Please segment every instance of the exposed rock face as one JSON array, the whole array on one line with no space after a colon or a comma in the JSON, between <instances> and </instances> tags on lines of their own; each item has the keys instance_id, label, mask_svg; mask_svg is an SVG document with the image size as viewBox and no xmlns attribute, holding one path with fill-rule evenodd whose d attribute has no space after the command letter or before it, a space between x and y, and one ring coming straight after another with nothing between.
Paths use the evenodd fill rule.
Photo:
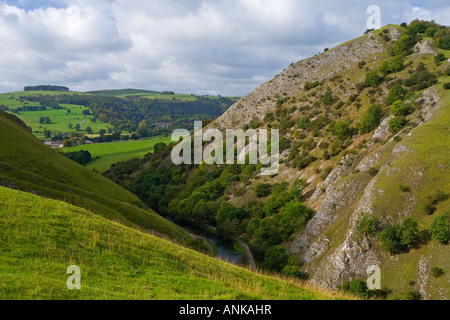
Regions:
<instances>
[{"instance_id":1,"label":"exposed rock face","mask_svg":"<svg viewBox=\"0 0 450 320\"><path fill-rule=\"evenodd\" d=\"M414 51L416 52L414 53L418 55L429 54L434 54L435 52L433 48L433 42L429 40L424 40L416 44Z\"/></svg>"},{"instance_id":2,"label":"exposed rock face","mask_svg":"<svg viewBox=\"0 0 450 320\"><path fill-rule=\"evenodd\" d=\"M294 94L307 83L317 81L321 81L332 77L343 72L351 66L353 66L364 59L368 63L375 61L384 50L382 39L370 33L366 36L358 39L349 44L340 46L323 54L295 63L272 80L258 87L254 92L243 98L235 104L223 115L218 120L211 125L219 129L236 128L242 127L246 124L254 120L262 121L267 113L275 111L276 105L276 94L281 97L290 96Z\"/></svg>"},{"instance_id":3,"label":"exposed rock face","mask_svg":"<svg viewBox=\"0 0 450 320\"><path fill-rule=\"evenodd\" d=\"M376 141L384 139L389 133L389 121L395 116L390 116L382 121L381 125L377 128L372 138L373 141Z\"/></svg>"}]
</instances>

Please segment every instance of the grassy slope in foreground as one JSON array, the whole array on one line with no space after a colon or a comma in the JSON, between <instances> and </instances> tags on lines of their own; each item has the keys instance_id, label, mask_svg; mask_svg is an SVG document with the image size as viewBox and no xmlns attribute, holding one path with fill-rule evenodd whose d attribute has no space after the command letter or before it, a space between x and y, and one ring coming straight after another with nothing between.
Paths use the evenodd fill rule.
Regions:
<instances>
[{"instance_id":1,"label":"grassy slope in foreground","mask_svg":"<svg viewBox=\"0 0 450 320\"><path fill-rule=\"evenodd\" d=\"M85 210L60 202L5 188L0 186L0 280L0 299L299 299L321 299L344 298L344 296L305 288L298 283L258 274L223 262L173 244L167 241L104 219ZM69 265L76 265L81 268L82 290L68 290L66 286L67 277L66 270Z\"/></svg>"},{"instance_id":2,"label":"grassy slope in foreground","mask_svg":"<svg viewBox=\"0 0 450 320\"><path fill-rule=\"evenodd\" d=\"M110 168L112 164L136 158L142 158L147 154L154 151L155 144L162 142L168 145L171 141L171 137L161 137L159 138L154 138L137 141L128 141L112 143L95 144L75 146L75 147L61 149L62 152L74 152L82 150L88 151L91 153L93 160L86 165L87 168L94 169L94 168L100 172L103 172ZM99 159L95 159L98 155Z\"/></svg>"},{"instance_id":3,"label":"grassy slope in foreground","mask_svg":"<svg viewBox=\"0 0 450 320\"><path fill-rule=\"evenodd\" d=\"M0 185L31 192L39 195L64 201L89 210L106 218L129 225L132 224L164 234L170 237L179 239L186 234L181 228L169 222L154 212L139 208L140 201L135 195L102 176L94 173L90 170L72 161L54 150L47 147L31 134L20 120L13 116L0 111Z\"/></svg>"}]
</instances>

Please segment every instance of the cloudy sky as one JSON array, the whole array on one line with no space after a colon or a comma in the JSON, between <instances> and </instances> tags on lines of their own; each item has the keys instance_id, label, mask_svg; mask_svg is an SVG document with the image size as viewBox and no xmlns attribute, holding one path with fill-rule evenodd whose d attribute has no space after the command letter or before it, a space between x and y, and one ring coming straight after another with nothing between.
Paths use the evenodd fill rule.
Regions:
<instances>
[{"instance_id":1,"label":"cloudy sky","mask_svg":"<svg viewBox=\"0 0 450 320\"><path fill-rule=\"evenodd\" d=\"M46 1L16 0L6 1L0 0L0 93L21 90L25 85L44 84L68 85L72 90L85 91L99 89L133 88L159 90L171 90L182 93L237 95L242 96L254 90L256 86L272 78L291 63L312 56L320 51L361 35L367 28L367 8L371 5L378 5L381 9L382 24L408 22L416 18L433 19L442 24L450 25L450 0L389 1L361 0L150 0L54 0Z\"/></svg>"}]
</instances>

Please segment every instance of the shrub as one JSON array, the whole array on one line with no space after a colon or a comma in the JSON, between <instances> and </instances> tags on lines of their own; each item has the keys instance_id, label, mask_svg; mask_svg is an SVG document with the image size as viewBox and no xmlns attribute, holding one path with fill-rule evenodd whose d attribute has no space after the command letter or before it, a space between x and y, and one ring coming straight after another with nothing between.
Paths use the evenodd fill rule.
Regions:
<instances>
[{"instance_id":1,"label":"shrub","mask_svg":"<svg viewBox=\"0 0 450 320\"><path fill-rule=\"evenodd\" d=\"M444 88L448 90L449 88L450 90L450 83L445 83L444 86Z\"/></svg>"},{"instance_id":2,"label":"shrub","mask_svg":"<svg viewBox=\"0 0 450 320\"><path fill-rule=\"evenodd\" d=\"M381 67L380 70L381 74L385 75L403 70L405 68L404 64L404 60L402 56L398 56L389 61L390 62L386 61Z\"/></svg>"},{"instance_id":3,"label":"shrub","mask_svg":"<svg viewBox=\"0 0 450 320\"><path fill-rule=\"evenodd\" d=\"M264 121L267 123L269 123L275 120L274 114L273 113L269 113L265 115Z\"/></svg>"},{"instance_id":4,"label":"shrub","mask_svg":"<svg viewBox=\"0 0 450 320\"><path fill-rule=\"evenodd\" d=\"M322 102L325 106L329 106L333 104L334 103L334 99L331 90L328 89L324 94L322 97Z\"/></svg>"},{"instance_id":5,"label":"shrub","mask_svg":"<svg viewBox=\"0 0 450 320\"><path fill-rule=\"evenodd\" d=\"M319 82L317 81L309 83L307 83L305 84L304 88L307 92L308 91L315 88L319 85Z\"/></svg>"},{"instance_id":6,"label":"shrub","mask_svg":"<svg viewBox=\"0 0 450 320\"><path fill-rule=\"evenodd\" d=\"M392 105L392 104L398 100L402 100L405 96L407 92L400 84L395 84L390 90L389 94L388 95L388 103Z\"/></svg>"},{"instance_id":7,"label":"shrub","mask_svg":"<svg viewBox=\"0 0 450 320\"><path fill-rule=\"evenodd\" d=\"M284 248L280 246L275 246L268 249L265 254L264 260L264 264L267 269L273 271L281 271L287 264L288 260L288 256L286 252L285 248Z\"/></svg>"},{"instance_id":8,"label":"shrub","mask_svg":"<svg viewBox=\"0 0 450 320\"><path fill-rule=\"evenodd\" d=\"M249 235L253 235L256 230L258 230L260 226L260 219L255 218L251 220L250 220L247 226L246 230Z\"/></svg>"},{"instance_id":9,"label":"shrub","mask_svg":"<svg viewBox=\"0 0 450 320\"><path fill-rule=\"evenodd\" d=\"M450 228L449 219L448 215L444 214L441 214L435 218L429 230L432 239L438 241L442 244L447 244L450 239Z\"/></svg>"},{"instance_id":10,"label":"shrub","mask_svg":"<svg viewBox=\"0 0 450 320\"><path fill-rule=\"evenodd\" d=\"M411 190L412 189L408 186L404 185L400 185L400 187L399 187L402 192L410 192Z\"/></svg>"},{"instance_id":11,"label":"shrub","mask_svg":"<svg viewBox=\"0 0 450 320\"><path fill-rule=\"evenodd\" d=\"M377 235L379 241L382 248L392 254L397 254L401 253L403 249L402 243L402 237L401 226L397 225L392 226L387 227Z\"/></svg>"},{"instance_id":12,"label":"shrub","mask_svg":"<svg viewBox=\"0 0 450 320\"><path fill-rule=\"evenodd\" d=\"M266 197L272 193L272 185L270 184L258 183L255 187L254 192L257 197L260 198Z\"/></svg>"},{"instance_id":13,"label":"shrub","mask_svg":"<svg viewBox=\"0 0 450 320\"><path fill-rule=\"evenodd\" d=\"M405 295L405 300L420 300L420 294L418 292L412 290L408 291Z\"/></svg>"},{"instance_id":14,"label":"shrub","mask_svg":"<svg viewBox=\"0 0 450 320\"><path fill-rule=\"evenodd\" d=\"M377 71L371 71L373 72L369 72L366 76L366 78L364 82L364 86L369 87L376 87L381 83L382 79L379 75Z\"/></svg>"},{"instance_id":15,"label":"shrub","mask_svg":"<svg viewBox=\"0 0 450 320\"><path fill-rule=\"evenodd\" d=\"M366 299L370 297L370 292L365 281L361 279L355 279L351 281L345 284L344 283L343 290L346 292L354 295L360 298Z\"/></svg>"},{"instance_id":16,"label":"shrub","mask_svg":"<svg viewBox=\"0 0 450 320\"><path fill-rule=\"evenodd\" d=\"M349 122L345 121L341 121L341 122L336 123L334 127L334 134L340 138L345 138L349 136L351 132L350 126Z\"/></svg>"},{"instance_id":17,"label":"shrub","mask_svg":"<svg viewBox=\"0 0 450 320\"><path fill-rule=\"evenodd\" d=\"M302 129L307 129L310 124L310 120L309 120L308 116L304 115L306 116L303 116L300 120L298 124L298 127Z\"/></svg>"},{"instance_id":18,"label":"shrub","mask_svg":"<svg viewBox=\"0 0 450 320\"><path fill-rule=\"evenodd\" d=\"M436 278L438 278L444 274L444 270L441 268L434 266L431 270L432 275Z\"/></svg>"},{"instance_id":19,"label":"shrub","mask_svg":"<svg viewBox=\"0 0 450 320\"><path fill-rule=\"evenodd\" d=\"M372 131L377 128L380 123L382 114L382 109L381 105L371 105L366 113L361 120L360 125L362 131L366 133L368 133Z\"/></svg>"},{"instance_id":20,"label":"shrub","mask_svg":"<svg viewBox=\"0 0 450 320\"><path fill-rule=\"evenodd\" d=\"M375 234L377 227L378 223L379 223L378 219L374 216L368 213L361 213L357 222L356 227L358 231L359 232L367 236L371 236Z\"/></svg>"},{"instance_id":21,"label":"shrub","mask_svg":"<svg viewBox=\"0 0 450 320\"><path fill-rule=\"evenodd\" d=\"M444 54L443 53L439 53L435 55L434 60L435 64L438 65L443 61L447 59L446 58Z\"/></svg>"},{"instance_id":22,"label":"shrub","mask_svg":"<svg viewBox=\"0 0 450 320\"><path fill-rule=\"evenodd\" d=\"M287 265L282 269L281 274L288 277L293 277L301 279L304 279L305 277L304 273L296 266L294 265Z\"/></svg>"},{"instance_id":23,"label":"shrub","mask_svg":"<svg viewBox=\"0 0 450 320\"><path fill-rule=\"evenodd\" d=\"M437 208L430 204L426 204L424 207L424 212L428 215L432 215L436 212Z\"/></svg>"},{"instance_id":24,"label":"shrub","mask_svg":"<svg viewBox=\"0 0 450 320\"><path fill-rule=\"evenodd\" d=\"M405 79L403 82L405 86L410 87L415 91L419 91L427 88L438 83L438 81L436 75L431 73L426 69L425 65L421 62L409 78Z\"/></svg>"},{"instance_id":25,"label":"shrub","mask_svg":"<svg viewBox=\"0 0 450 320\"><path fill-rule=\"evenodd\" d=\"M410 247L414 245L417 242L419 233L418 224L417 222L409 218L403 222L403 223L401 227L402 237L402 245L406 247Z\"/></svg>"},{"instance_id":26,"label":"shrub","mask_svg":"<svg viewBox=\"0 0 450 320\"><path fill-rule=\"evenodd\" d=\"M397 116L389 121L389 131L395 133L399 131L404 127L407 122L407 120L403 117L401 117Z\"/></svg>"},{"instance_id":27,"label":"shrub","mask_svg":"<svg viewBox=\"0 0 450 320\"><path fill-rule=\"evenodd\" d=\"M413 109L407 104L400 100L398 100L394 102L391 109L393 115L396 116L406 116L412 113L413 111Z\"/></svg>"}]
</instances>

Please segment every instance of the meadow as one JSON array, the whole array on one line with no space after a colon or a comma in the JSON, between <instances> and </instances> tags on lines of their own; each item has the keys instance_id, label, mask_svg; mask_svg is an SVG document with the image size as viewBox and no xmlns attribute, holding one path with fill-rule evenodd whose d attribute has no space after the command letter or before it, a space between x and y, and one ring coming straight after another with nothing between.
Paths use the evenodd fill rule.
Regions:
<instances>
[{"instance_id":1,"label":"meadow","mask_svg":"<svg viewBox=\"0 0 450 320\"><path fill-rule=\"evenodd\" d=\"M24 299L43 300L62 299L66 300L103 299L151 300L210 299L292 300L343 299L349 297L335 292L314 289L292 279L280 278L249 271L185 248L147 233L104 219L85 210L65 203L36 196L31 194L0 187L0 278L0 299ZM69 275L65 272L70 265L75 265L81 268L81 290L69 290L66 285Z\"/></svg>"},{"instance_id":2,"label":"meadow","mask_svg":"<svg viewBox=\"0 0 450 320\"><path fill-rule=\"evenodd\" d=\"M14 114L31 127L35 136L40 139L45 139L43 132L45 127L53 132L57 131L62 132L70 132L75 131L75 125L80 124L81 128L79 132L86 134L86 129L88 126L92 128L94 134L98 134L101 129L107 130L110 125L99 121L93 122L90 120L94 117L91 115L83 115L82 112L89 109L81 106L66 104L61 104L61 106L68 109L59 109L61 110L50 109L43 111L23 111ZM28 91L26 92L19 92L0 94L0 105L6 106L12 110L25 106L39 106L39 103L29 102L20 98L21 96L36 95L47 95L74 94L74 92L35 91ZM47 124L40 124L40 117L48 117L51 119L51 123ZM72 129L70 128L70 124L72 125Z\"/></svg>"},{"instance_id":3,"label":"meadow","mask_svg":"<svg viewBox=\"0 0 450 320\"><path fill-rule=\"evenodd\" d=\"M154 151L154 145L161 142L167 144L168 144L172 141L170 137L158 137L136 141L128 141L108 143L96 144L81 145L73 147L60 149L63 152L74 152L82 150L88 151L91 153L93 160L86 165L89 169L95 169L100 172L103 172L110 168L111 165L119 162L137 158L142 158L147 154Z\"/></svg>"}]
</instances>

